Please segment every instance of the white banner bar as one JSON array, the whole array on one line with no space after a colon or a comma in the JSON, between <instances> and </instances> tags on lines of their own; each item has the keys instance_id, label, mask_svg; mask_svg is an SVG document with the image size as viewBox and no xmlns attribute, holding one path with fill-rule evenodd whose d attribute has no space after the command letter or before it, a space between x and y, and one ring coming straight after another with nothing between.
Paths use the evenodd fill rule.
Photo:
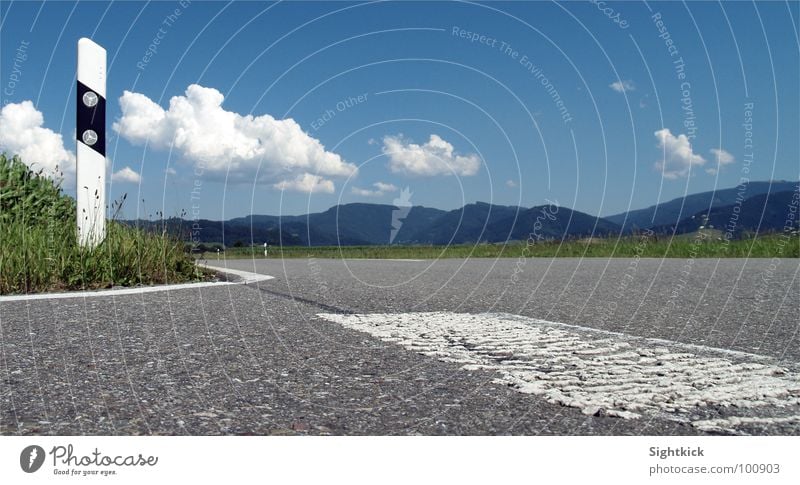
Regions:
<instances>
[{"instance_id":1,"label":"white banner bar","mask_svg":"<svg viewBox=\"0 0 800 485\"><path fill-rule=\"evenodd\" d=\"M337 483L358 484L455 483L462 484L605 483L624 484L664 483L800 484L800 466L797 459L800 437L45 437L0 437L0 470L3 483L76 483L87 480L109 483L191 483L193 479L205 483Z\"/></svg>"}]
</instances>

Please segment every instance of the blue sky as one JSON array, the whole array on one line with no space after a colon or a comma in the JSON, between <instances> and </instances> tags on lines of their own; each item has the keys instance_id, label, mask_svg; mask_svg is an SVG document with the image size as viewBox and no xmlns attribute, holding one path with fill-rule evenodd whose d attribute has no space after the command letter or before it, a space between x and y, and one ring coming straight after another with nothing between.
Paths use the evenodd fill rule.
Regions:
<instances>
[{"instance_id":1,"label":"blue sky","mask_svg":"<svg viewBox=\"0 0 800 485\"><path fill-rule=\"evenodd\" d=\"M78 38L88 36L108 49L108 142L110 199L129 193L125 217L193 212L204 218L227 218L250 214L298 214L348 202L392 203L407 186L412 204L451 209L477 200L529 207L549 200L593 214L607 215L646 206L685 194L735 186L741 180L797 179L800 171L800 53L798 3L517 2L457 3L405 2L376 3L144 2L2 2L0 60L4 133L0 135L1 149L57 159L65 166L74 150L75 49ZM160 36L154 52L148 47Z\"/></svg>"}]
</instances>

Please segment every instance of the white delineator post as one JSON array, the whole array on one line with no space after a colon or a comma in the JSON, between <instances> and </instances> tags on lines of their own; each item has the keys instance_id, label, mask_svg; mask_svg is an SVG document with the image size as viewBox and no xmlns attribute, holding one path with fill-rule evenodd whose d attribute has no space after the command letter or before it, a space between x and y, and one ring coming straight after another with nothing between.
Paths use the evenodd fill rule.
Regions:
<instances>
[{"instance_id":1,"label":"white delineator post","mask_svg":"<svg viewBox=\"0 0 800 485\"><path fill-rule=\"evenodd\" d=\"M77 220L79 245L86 247L95 247L103 241L106 231L106 197L105 188L106 168L105 145L106 50L88 38L82 38L78 41L77 64L77 108L76 127L77 149L76 165L77 193Z\"/></svg>"}]
</instances>

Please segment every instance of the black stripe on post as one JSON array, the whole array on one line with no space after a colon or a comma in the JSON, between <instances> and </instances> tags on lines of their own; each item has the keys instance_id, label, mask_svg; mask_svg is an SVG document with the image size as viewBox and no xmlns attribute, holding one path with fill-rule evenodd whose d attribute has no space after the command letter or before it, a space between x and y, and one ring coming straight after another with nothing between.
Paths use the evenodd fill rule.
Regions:
<instances>
[{"instance_id":1,"label":"black stripe on post","mask_svg":"<svg viewBox=\"0 0 800 485\"><path fill-rule=\"evenodd\" d=\"M97 134L97 141L92 145L85 144L102 155L105 156L105 139L106 135L105 130L105 99L87 86L77 80L77 105L76 136L77 141L84 144L83 135L85 131L91 129ZM84 102L84 95L89 92L95 93L97 100L97 104L92 107L88 107Z\"/></svg>"}]
</instances>

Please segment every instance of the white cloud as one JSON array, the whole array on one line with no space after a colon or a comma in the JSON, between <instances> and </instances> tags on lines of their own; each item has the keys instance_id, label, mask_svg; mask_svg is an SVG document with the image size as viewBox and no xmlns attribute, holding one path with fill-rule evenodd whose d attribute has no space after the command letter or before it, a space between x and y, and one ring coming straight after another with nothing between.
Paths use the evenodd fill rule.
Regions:
<instances>
[{"instance_id":1,"label":"white cloud","mask_svg":"<svg viewBox=\"0 0 800 485\"><path fill-rule=\"evenodd\" d=\"M64 147L62 135L44 127L44 121L42 113L37 110L31 101L24 101L20 103L9 103L0 110L0 151L4 151L12 155L18 155L34 172L44 168L44 173L49 177L57 176L63 172L67 178L72 178L75 172L75 154Z\"/></svg>"},{"instance_id":2,"label":"white cloud","mask_svg":"<svg viewBox=\"0 0 800 485\"><path fill-rule=\"evenodd\" d=\"M375 187L379 190L385 192L394 192L398 190L398 189L395 185L388 183L381 182L377 182L372 185Z\"/></svg>"},{"instance_id":3,"label":"white cloud","mask_svg":"<svg viewBox=\"0 0 800 485\"><path fill-rule=\"evenodd\" d=\"M366 197L379 197L385 194L378 190L373 190L356 187L352 187L351 192L355 195Z\"/></svg>"},{"instance_id":4,"label":"white cloud","mask_svg":"<svg viewBox=\"0 0 800 485\"><path fill-rule=\"evenodd\" d=\"M513 180L510 179L505 182L506 186L510 188L514 188L518 187L518 184Z\"/></svg>"},{"instance_id":5,"label":"white cloud","mask_svg":"<svg viewBox=\"0 0 800 485\"><path fill-rule=\"evenodd\" d=\"M354 187L350 190L353 194L366 197L380 197L390 192L395 192L399 189L392 184L381 182L376 182L371 185L376 189L366 189Z\"/></svg>"},{"instance_id":6,"label":"white cloud","mask_svg":"<svg viewBox=\"0 0 800 485\"><path fill-rule=\"evenodd\" d=\"M714 148L709 151L713 155L713 159L716 160L716 167L711 167L705 170L706 172L712 175L716 175L723 166L733 163L735 159L732 154L722 149L718 149Z\"/></svg>"},{"instance_id":7,"label":"white cloud","mask_svg":"<svg viewBox=\"0 0 800 485\"><path fill-rule=\"evenodd\" d=\"M141 175L129 167L127 166L112 174L112 181L116 182L141 183Z\"/></svg>"},{"instance_id":8,"label":"white cloud","mask_svg":"<svg viewBox=\"0 0 800 485\"><path fill-rule=\"evenodd\" d=\"M732 154L722 149L717 149L715 148L710 150L712 154L716 159L717 163L720 165L726 165L734 162L734 158Z\"/></svg>"},{"instance_id":9,"label":"white cloud","mask_svg":"<svg viewBox=\"0 0 800 485\"><path fill-rule=\"evenodd\" d=\"M173 96L166 111L143 94L125 91L119 100L123 116L113 124L113 129L131 143L140 144L147 142L150 146L161 149L174 148L197 168L214 175L227 174L232 181L252 181L257 175L260 182L278 182L273 185L289 188L307 187L324 192L333 192L333 182L325 180L321 176L349 176L357 172L356 166L345 161L337 154L327 151L321 142L308 134L292 119L277 120L268 114L257 116L239 114L222 108L224 97L218 90L193 84L186 89L184 96Z\"/></svg>"},{"instance_id":10,"label":"white cloud","mask_svg":"<svg viewBox=\"0 0 800 485\"><path fill-rule=\"evenodd\" d=\"M387 136L383 138L383 153L389 157L389 168L394 172L400 172L415 175L428 176L457 174L463 176L470 176L476 174L481 165L481 159L475 154L460 155L454 152L454 146L437 135L431 134L428 142L422 145L415 144L405 139L401 135L395 136Z\"/></svg>"},{"instance_id":11,"label":"white cloud","mask_svg":"<svg viewBox=\"0 0 800 485\"><path fill-rule=\"evenodd\" d=\"M308 173L304 173L290 180L286 180L273 184L273 187L279 190L284 190L311 193L333 193L335 188L334 183L318 175Z\"/></svg>"},{"instance_id":12,"label":"white cloud","mask_svg":"<svg viewBox=\"0 0 800 485\"><path fill-rule=\"evenodd\" d=\"M617 92L622 93L635 90L635 84L630 80L621 80L608 84L610 88Z\"/></svg>"},{"instance_id":13,"label":"white cloud","mask_svg":"<svg viewBox=\"0 0 800 485\"><path fill-rule=\"evenodd\" d=\"M663 177L669 179L674 179L686 176L689 174L693 166L701 166L707 162L702 156L694 153L690 143L686 135L682 134L675 136L671 133L669 129L665 128L654 133L658 140L658 147L663 150L663 159L655 163L655 168L662 172Z\"/></svg>"},{"instance_id":14,"label":"white cloud","mask_svg":"<svg viewBox=\"0 0 800 485\"><path fill-rule=\"evenodd\" d=\"M174 168L170 167L169 167L164 170L165 174L170 175L176 175L177 173L177 172Z\"/></svg>"}]
</instances>

